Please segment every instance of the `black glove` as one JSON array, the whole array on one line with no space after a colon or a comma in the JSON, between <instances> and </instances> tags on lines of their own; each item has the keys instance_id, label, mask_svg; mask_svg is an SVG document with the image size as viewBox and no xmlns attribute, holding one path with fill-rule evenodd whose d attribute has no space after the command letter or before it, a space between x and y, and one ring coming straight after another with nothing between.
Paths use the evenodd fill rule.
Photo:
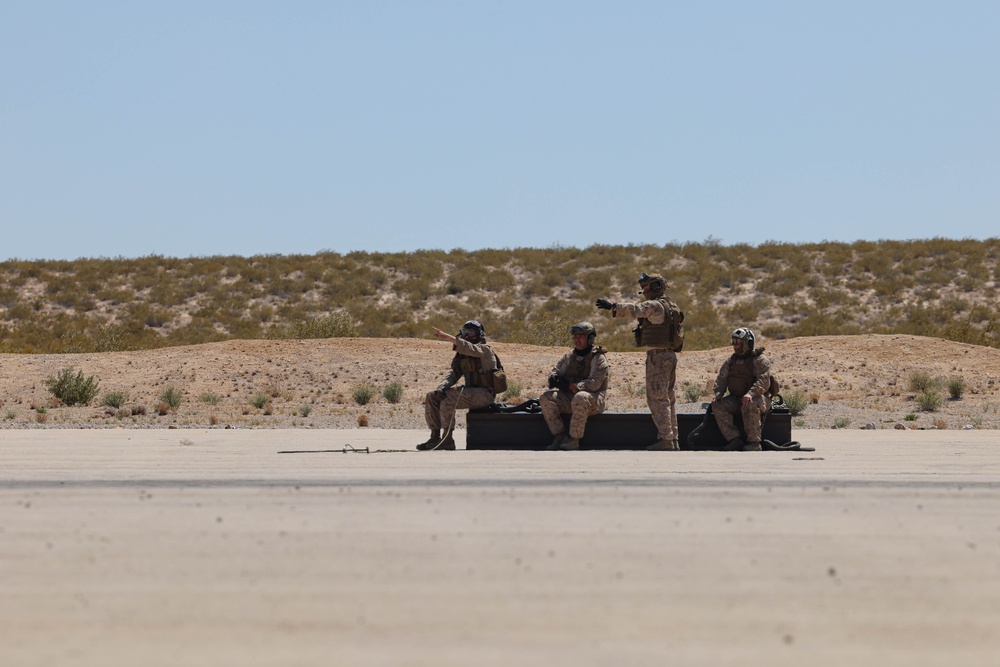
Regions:
<instances>
[{"instance_id":1,"label":"black glove","mask_svg":"<svg viewBox=\"0 0 1000 667\"><path fill-rule=\"evenodd\" d=\"M569 383L566 378L555 373L552 373L548 378L548 387L551 389L556 388L565 391L569 391Z\"/></svg>"},{"instance_id":2,"label":"black glove","mask_svg":"<svg viewBox=\"0 0 1000 667\"><path fill-rule=\"evenodd\" d=\"M595 304L599 309L608 310L614 310L617 305L605 299L600 298L596 300Z\"/></svg>"}]
</instances>

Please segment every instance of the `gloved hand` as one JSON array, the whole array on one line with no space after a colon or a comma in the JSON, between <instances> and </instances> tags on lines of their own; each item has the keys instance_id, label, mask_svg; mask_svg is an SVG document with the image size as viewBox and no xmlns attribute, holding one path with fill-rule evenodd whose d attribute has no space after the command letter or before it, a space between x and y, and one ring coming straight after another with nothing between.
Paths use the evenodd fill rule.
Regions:
<instances>
[{"instance_id":1,"label":"gloved hand","mask_svg":"<svg viewBox=\"0 0 1000 667\"><path fill-rule=\"evenodd\" d=\"M605 299L600 298L596 300L595 305L600 309L607 310L611 310L615 309L616 304L613 303Z\"/></svg>"},{"instance_id":2,"label":"gloved hand","mask_svg":"<svg viewBox=\"0 0 1000 667\"><path fill-rule=\"evenodd\" d=\"M551 373L548 379L548 386L550 389L555 388L565 391L569 391L569 384L566 378L555 373Z\"/></svg>"}]
</instances>

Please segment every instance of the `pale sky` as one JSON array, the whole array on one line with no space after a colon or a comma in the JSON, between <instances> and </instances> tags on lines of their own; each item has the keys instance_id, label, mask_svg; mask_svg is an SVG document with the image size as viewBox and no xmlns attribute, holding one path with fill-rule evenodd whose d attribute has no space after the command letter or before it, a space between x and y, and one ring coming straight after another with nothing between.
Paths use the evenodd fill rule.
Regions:
<instances>
[{"instance_id":1,"label":"pale sky","mask_svg":"<svg viewBox=\"0 0 1000 667\"><path fill-rule=\"evenodd\" d=\"M99 1L0 0L0 260L163 255L172 257L434 249L656 244L715 239L725 244L931 238L990 238L1000 234L1000 1L849 1L521 2L422 2Z\"/></svg>"}]
</instances>

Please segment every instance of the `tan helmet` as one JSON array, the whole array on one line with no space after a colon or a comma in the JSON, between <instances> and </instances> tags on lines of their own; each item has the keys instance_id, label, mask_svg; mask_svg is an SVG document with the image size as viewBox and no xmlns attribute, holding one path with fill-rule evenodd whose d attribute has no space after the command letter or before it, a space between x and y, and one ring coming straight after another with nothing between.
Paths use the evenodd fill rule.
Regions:
<instances>
[{"instance_id":1,"label":"tan helmet","mask_svg":"<svg viewBox=\"0 0 1000 667\"><path fill-rule=\"evenodd\" d=\"M665 279L659 275L649 275L642 273L638 281L643 294L647 298L661 296L665 291Z\"/></svg>"},{"instance_id":2,"label":"tan helmet","mask_svg":"<svg viewBox=\"0 0 1000 667\"><path fill-rule=\"evenodd\" d=\"M582 321L573 325L569 328L569 332L571 335L578 334L587 334L587 342L588 346L592 345L596 339L597 332L593 324L587 321Z\"/></svg>"}]
</instances>

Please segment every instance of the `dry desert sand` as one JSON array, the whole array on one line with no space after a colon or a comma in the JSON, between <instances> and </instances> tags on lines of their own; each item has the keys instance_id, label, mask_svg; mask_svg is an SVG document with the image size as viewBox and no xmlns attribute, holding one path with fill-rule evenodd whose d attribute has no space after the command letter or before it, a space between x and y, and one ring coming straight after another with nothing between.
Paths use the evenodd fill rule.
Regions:
<instances>
[{"instance_id":1,"label":"dry desert sand","mask_svg":"<svg viewBox=\"0 0 1000 667\"><path fill-rule=\"evenodd\" d=\"M165 429L5 430L0 522L2 582L0 665L133 665L749 665L995 665L1000 651L1000 469L995 431L813 431L802 437L816 452L390 452L399 437L418 438L421 431L294 429L169 430ZM348 444L371 453L342 453Z\"/></svg>"},{"instance_id":2,"label":"dry desert sand","mask_svg":"<svg viewBox=\"0 0 1000 667\"><path fill-rule=\"evenodd\" d=\"M141 351L98 354L0 355L0 428L123 427L356 428L362 418L371 428L414 429L424 428L422 397L445 376L452 353L448 344L437 340L340 338L317 340L243 340ZM935 338L895 335L814 337L762 342L785 391L800 391L813 399L796 428L829 429L839 422L854 430L870 423L882 430L900 424L913 428L1000 429L1000 349L956 343ZM567 348L494 343L512 382L522 387L519 400L540 395L550 368ZM679 412L697 412L730 349L682 352L677 373ZM643 389L644 352L610 352L611 383L608 395L609 411L647 411ZM43 381L66 367L100 380L100 396L88 407L53 407ZM959 401L944 400L938 412L921 412L909 387L910 374L917 370L942 379L960 377L967 383L964 397ZM146 415L124 417L98 403L109 390L127 395L126 408L137 405L146 407ZM172 386L185 397L180 408L161 416L154 414L159 394ZM360 407L352 398L354 387L368 382L377 390L371 403ZM402 383L402 401L391 405L380 394L394 380ZM700 387L704 393L695 403L684 403L684 385ZM251 400L262 394L271 401L265 409L254 407ZM46 407L45 424L38 424L37 407Z\"/></svg>"},{"instance_id":3,"label":"dry desert sand","mask_svg":"<svg viewBox=\"0 0 1000 667\"><path fill-rule=\"evenodd\" d=\"M450 353L435 341L251 341L119 355L4 356L0 389L18 418L6 422L0 483L0 666L28 666L503 665L995 665L1000 652L1000 439L996 430L894 430L891 423L911 410L904 388L889 396L915 358L937 373L964 372L970 395L947 406L956 422L974 413L993 419L999 351L905 337L859 337L851 341L776 341L773 349L789 382L820 395L820 403L860 421L888 415L877 430L809 428L793 434L816 452L511 452L469 451L441 452L394 451L423 439L412 393L436 379ZM165 381L182 385L189 398L177 413L143 423L104 417L97 408L51 408L46 425L21 420L30 402L45 399L36 378L70 364L147 400ZM392 368L402 368L407 399L397 406L378 402L368 407L373 429L329 428L354 423L360 407L336 399L361 377L381 382ZM255 384L277 380L294 395L269 415L243 415L241 405ZM509 369L525 377L555 359L552 348L498 346ZM680 378L702 376L722 362L711 352L685 354ZM281 412L316 397L313 427L287 428L296 417ZM229 393L228 401L210 406L192 398L205 391ZM622 382L639 354L615 356ZM227 417L215 428L206 428L207 409ZM393 367L383 358L390 349L400 353Z\"/></svg>"}]
</instances>

